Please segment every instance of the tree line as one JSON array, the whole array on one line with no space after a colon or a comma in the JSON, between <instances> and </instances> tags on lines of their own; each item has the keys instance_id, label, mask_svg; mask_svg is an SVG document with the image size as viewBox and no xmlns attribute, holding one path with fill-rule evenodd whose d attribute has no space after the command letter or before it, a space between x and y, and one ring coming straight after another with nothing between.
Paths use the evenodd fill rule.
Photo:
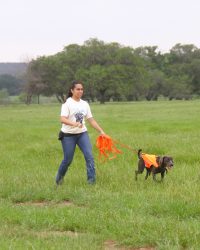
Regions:
<instances>
[{"instance_id":1,"label":"tree line","mask_svg":"<svg viewBox=\"0 0 200 250\"><path fill-rule=\"evenodd\" d=\"M161 53L156 46L147 46L135 48L123 46L115 42L109 43L96 39L89 39L82 45L72 44L64 47L63 51L51 56L42 56L29 62L25 76L25 82L23 90L27 97L26 102L30 103L33 96L38 96L38 101L40 95L50 96L56 95L58 102L64 102L66 98L66 94L72 81L76 79L82 80L84 84L85 94L84 98L90 101L98 101L103 104L106 101L122 101L157 100L161 96L170 99L190 99L200 94L200 49L192 44L176 44L168 53Z\"/></svg>"}]
</instances>

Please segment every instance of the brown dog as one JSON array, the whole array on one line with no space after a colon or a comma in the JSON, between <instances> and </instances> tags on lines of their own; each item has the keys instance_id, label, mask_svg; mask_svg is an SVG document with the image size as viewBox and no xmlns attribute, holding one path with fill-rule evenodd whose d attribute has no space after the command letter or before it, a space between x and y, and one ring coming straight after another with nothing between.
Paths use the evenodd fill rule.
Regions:
<instances>
[{"instance_id":1,"label":"brown dog","mask_svg":"<svg viewBox=\"0 0 200 250\"><path fill-rule=\"evenodd\" d=\"M161 175L161 180L163 180L165 173L166 172L173 167L174 163L173 162L173 158L169 156L162 156L164 157L154 155L150 155L142 153L142 151L140 148L138 151L138 159L139 157L138 166L138 170L135 170L135 180L137 180L137 176L138 174L142 174L145 168L146 168L146 174L145 178L146 180L151 173L152 173L153 180L156 181L156 174L160 173Z\"/></svg>"}]
</instances>

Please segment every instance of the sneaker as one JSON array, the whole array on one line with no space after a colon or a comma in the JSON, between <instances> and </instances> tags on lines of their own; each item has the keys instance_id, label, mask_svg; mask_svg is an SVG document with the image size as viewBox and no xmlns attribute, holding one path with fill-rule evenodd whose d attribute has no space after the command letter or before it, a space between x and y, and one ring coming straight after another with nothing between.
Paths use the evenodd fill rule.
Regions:
<instances>
[{"instance_id":1,"label":"sneaker","mask_svg":"<svg viewBox=\"0 0 200 250\"><path fill-rule=\"evenodd\" d=\"M95 179L89 179L88 182L88 184L93 185L96 183Z\"/></svg>"},{"instance_id":2,"label":"sneaker","mask_svg":"<svg viewBox=\"0 0 200 250\"><path fill-rule=\"evenodd\" d=\"M56 184L58 185L62 185L64 180L64 177L59 175L60 174L57 174L56 179Z\"/></svg>"}]
</instances>

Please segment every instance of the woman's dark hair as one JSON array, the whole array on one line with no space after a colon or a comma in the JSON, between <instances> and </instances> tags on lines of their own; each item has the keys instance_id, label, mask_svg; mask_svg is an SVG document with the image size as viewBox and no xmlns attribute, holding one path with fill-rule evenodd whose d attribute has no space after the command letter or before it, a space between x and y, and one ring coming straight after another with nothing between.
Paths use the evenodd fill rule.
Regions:
<instances>
[{"instance_id":1,"label":"woman's dark hair","mask_svg":"<svg viewBox=\"0 0 200 250\"><path fill-rule=\"evenodd\" d=\"M67 98L72 97L72 93L71 90L73 90L76 86L77 84L81 84L83 87L83 85L82 81L78 80L74 80L73 82L72 80L72 83L69 89L67 96Z\"/></svg>"}]
</instances>

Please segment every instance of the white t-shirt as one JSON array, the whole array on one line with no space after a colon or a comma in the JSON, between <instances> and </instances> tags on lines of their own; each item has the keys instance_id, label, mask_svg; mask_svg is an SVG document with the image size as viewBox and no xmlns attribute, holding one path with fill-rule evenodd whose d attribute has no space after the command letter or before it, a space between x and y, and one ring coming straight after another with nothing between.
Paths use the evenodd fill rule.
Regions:
<instances>
[{"instance_id":1,"label":"white t-shirt","mask_svg":"<svg viewBox=\"0 0 200 250\"><path fill-rule=\"evenodd\" d=\"M76 101L70 97L69 97L63 105L62 103L61 112L61 116L68 117L66 118L73 122L79 122L83 124L83 127L81 128L63 124L62 125L61 131L65 133L77 134L80 133L87 131L87 129L85 125L85 118L86 120L92 117L92 115L89 104L85 101L81 99L79 100L81 101Z\"/></svg>"}]
</instances>

